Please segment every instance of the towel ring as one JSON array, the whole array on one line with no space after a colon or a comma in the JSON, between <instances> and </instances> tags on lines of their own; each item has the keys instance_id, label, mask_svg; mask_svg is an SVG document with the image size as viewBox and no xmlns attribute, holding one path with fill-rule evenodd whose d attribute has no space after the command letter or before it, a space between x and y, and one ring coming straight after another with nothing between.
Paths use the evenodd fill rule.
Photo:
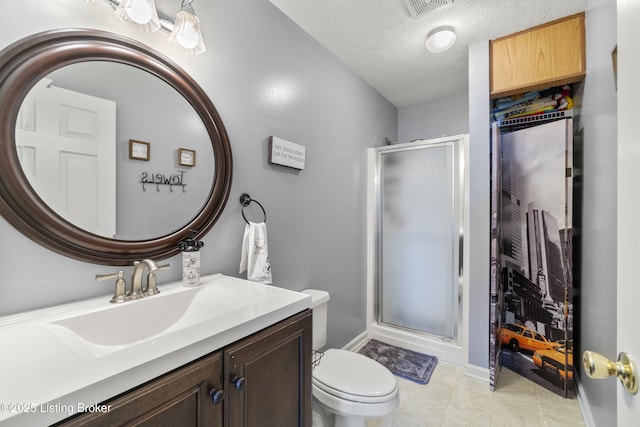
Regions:
<instances>
[{"instance_id":1,"label":"towel ring","mask_svg":"<svg viewBox=\"0 0 640 427\"><path fill-rule=\"evenodd\" d=\"M240 202L242 206L242 215L246 223L249 224L249 222L246 217L245 215L244 208L246 207L252 202L256 203L261 209L263 213L264 217L264 221L266 224L267 218L266 212L264 208L257 200L251 199L251 198L248 193L243 193L240 197Z\"/></svg>"}]
</instances>

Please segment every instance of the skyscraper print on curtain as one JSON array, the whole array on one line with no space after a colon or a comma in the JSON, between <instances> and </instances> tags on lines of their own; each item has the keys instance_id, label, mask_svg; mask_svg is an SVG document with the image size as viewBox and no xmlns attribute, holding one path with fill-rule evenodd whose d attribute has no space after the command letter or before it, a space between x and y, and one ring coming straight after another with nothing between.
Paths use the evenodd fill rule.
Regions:
<instances>
[{"instance_id":1,"label":"skyscraper print on curtain","mask_svg":"<svg viewBox=\"0 0 640 427\"><path fill-rule=\"evenodd\" d=\"M502 365L563 396L572 395L573 364L572 253L572 172L572 119L565 119L503 134L497 149L500 165L499 192L492 192L499 204L497 216L501 252L496 261L496 274L500 274L499 287L496 293L501 299L499 318L493 326L496 333L496 347L500 346L499 357Z\"/></svg>"}]
</instances>

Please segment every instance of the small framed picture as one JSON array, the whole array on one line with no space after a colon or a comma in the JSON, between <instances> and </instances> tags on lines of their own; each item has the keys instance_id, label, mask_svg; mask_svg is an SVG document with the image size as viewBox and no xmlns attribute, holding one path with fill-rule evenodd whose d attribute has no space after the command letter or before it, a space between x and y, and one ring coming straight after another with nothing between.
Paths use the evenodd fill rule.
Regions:
<instances>
[{"instance_id":1,"label":"small framed picture","mask_svg":"<svg viewBox=\"0 0 640 427\"><path fill-rule=\"evenodd\" d=\"M192 150L183 148L179 148L178 153L179 165L184 166L195 166L196 162L196 154L195 150Z\"/></svg>"},{"instance_id":2,"label":"small framed picture","mask_svg":"<svg viewBox=\"0 0 640 427\"><path fill-rule=\"evenodd\" d=\"M150 156L150 143L141 141L133 140L129 140L129 159L149 161Z\"/></svg>"}]
</instances>

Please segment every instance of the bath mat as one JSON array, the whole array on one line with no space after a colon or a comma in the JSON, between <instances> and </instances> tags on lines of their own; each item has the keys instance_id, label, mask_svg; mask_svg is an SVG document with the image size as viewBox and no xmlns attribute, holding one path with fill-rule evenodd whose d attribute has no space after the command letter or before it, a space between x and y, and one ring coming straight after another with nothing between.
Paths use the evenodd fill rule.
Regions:
<instances>
[{"instance_id":1,"label":"bath mat","mask_svg":"<svg viewBox=\"0 0 640 427\"><path fill-rule=\"evenodd\" d=\"M393 374L420 384L427 384L438 361L436 357L386 344L372 339L367 342L358 352L380 363L389 369Z\"/></svg>"}]
</instances>

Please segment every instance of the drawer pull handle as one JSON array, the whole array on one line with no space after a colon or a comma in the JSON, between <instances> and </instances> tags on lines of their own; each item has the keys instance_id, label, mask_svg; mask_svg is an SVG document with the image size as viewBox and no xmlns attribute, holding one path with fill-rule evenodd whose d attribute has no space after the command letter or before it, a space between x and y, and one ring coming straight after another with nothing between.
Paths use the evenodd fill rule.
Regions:
<instances>
[{"instance_id":1,"label":"drawer pull handle","mask_svg":"<svg viewBox=\"0 0 640 427\"><path fill-rule=\"evenodd\" d=\"M246 378L245 377L241 377L235 376L232 380L232 384L233 384L236 390L242 390L244 387L246 382Z\"/></svg>"},{"instance_id":2,"label":"drawer pull handle","mask_svg":"<svg viewBox=\"0 0 640 427\"><path fill-rule=\"evenodd\" d=\"M222 389L215 389L215 388L210 391L209 395L211 399L211 400L214 404L218 404L222 402L224 399L224 390Z\"/></svg>"}]
</instances>

